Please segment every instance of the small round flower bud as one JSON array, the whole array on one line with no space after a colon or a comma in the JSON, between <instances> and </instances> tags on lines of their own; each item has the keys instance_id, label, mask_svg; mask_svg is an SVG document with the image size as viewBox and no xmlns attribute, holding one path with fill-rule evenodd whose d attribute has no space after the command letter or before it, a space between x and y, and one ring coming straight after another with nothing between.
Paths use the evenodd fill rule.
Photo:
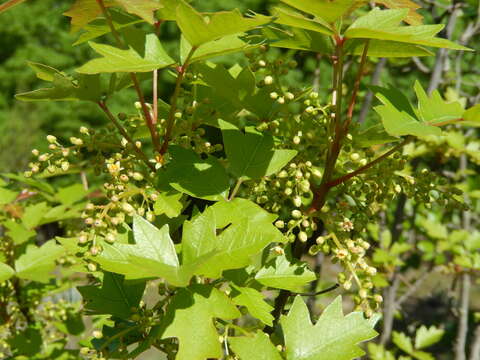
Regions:
<instances>
[{"instance_id":1,"label":"small round flower bud","mask_svg":"<svg viewBox=\"0 0 480 360\"><path fill-rule=\"evenodd\" d=\"M358 161L360 158L360 154L356 153L353 153L350 155L350 159L353 161Z\"/></svg>"},{"instance_id":2,"label":"small round flower bud","mask_svg":"<svg viewBox=\"0 0 480 360\"><path fill-rule=\"evenodd\" d=\"M70 166L69 162L65 161L61 163L61 169L66 172L67 171L68 171Z\"/></svg>"},{"instance_id":3,"label":"small round flower bud","mask_svg":"<svg viewBox=\"0 0 480 360\"><path fill-rule=\"evenodd\" d=\"M299 241L304 242L306 242L308 240L308 236L306 232L302 231L301 230L298 234L298 237Z\"/></svg>"},{"instance_id":4,"label":"small round flower bud","mask_svg":"<svg viewBox=\"0 0 480 360\"><path fill-rule=\"evenodd\" d=\"M368 293L366 289L362 288L359 290L359 294L360 298L365 299L368 297Z\"/></svg>"},{"instance_id":5,"label":"small round flower bud","mask_svg":"<svg viewBox=\"0 0 480 360\"><path fill-rule=\"evenodd\" d=\"M320 245L324 243L326 239L324 238L326 237L321 236L317 237L316 242L316 243Z\"/></svg>"},{"instance_id":6,"label":"small round flower bud","mask_svg":"<svg viewBox=\"0 0 480 360\"><path fill-rule=\"evenodd\" d=\"M143 175L141 173L137 172L135 172L134 174L133 172L133 177L136 181L140 181L144 179Z\"/></svg>"},{"instance_id":7,"label":"small round flower bud","mask_svg":"<svg viewBox=\"0 0 480 360\"><path fill-rule=\"evenodd\" d=\"M88 135L89 135L89 131L87 127L83 126L82 125L79 130L81 134Z\"/></svg>"},{"instance_id":8,"label":"small round flower bud","mask_svg":"<svg viewBox=\"0 0 480 360\"><path fill-rule=\"evenodd\" d=\"M105 236L105 240L109 243L111 243L115 242L116 238L115 234L113 233L109 233Z\"/></svg>"},{"instance_id":9,"label":"small round flower bud","mask_svg":"<svg viewBox=\"0 0 480 360\"><path fill-rule=\"evenodd\" d=\"M266 66L266 62L264 60L260 60L259 62L258 60L258 65L261 67L265 67Z\"/></svg>"},{"instance_id":10,"label":"small round flower bud","mask_svg":"<svg viewBox=\"0 0 480 360\"><path fill-rule=\"evenodd\" d=\"M280 220L278 220L275 222L275 226L279 229L283 229L285 226L285 225L284 221Z\"/></svg>"},{"instance_id":11,"label":"small round flower bud","mask_svg":"<svg viewBox=\"0 0 480 360\"><path fill-rule=\"evenodd\" d=\"M277 100L278 103L280 104L284 104L285 102L285 98L283 97L279 97Z\"/></svg>"},{"instance_id":12,"label":"small round flower bud","mask_svg":"<svg viewBox=\"0 0 480 360\"><path fill-rule=\"evenodd\" d=\"M294 209L296 210L292 210L291 215L294 219L298 219L302 217L302 215L301 211Z\"/></svg>"},{"instance_id":13,"label":"small round flower bud","mask_svg":"<svg viewBox=\"0 0 480 360\"><path fill-rule=\"evenodd\" d=\"M127 203L123 203L122 205L122 209L126 212L128 213L132 213L135 212L135 208L131 205Z\"/></svg>"},{"instance_id":14,"label":"small round flower bud","mask_svg":"<svg viewBox=\"0 0 480 360\"><path fill-rule=\"evenodd\" d=\"M275 246L272 250L278 255L283 255L285 254L284 249L280 246Z\"/></svg>"},{"instance_id":15,"label":"small round flower bud","mask_svg":"<svg viewBox=\"0 0 480 360\"><path fill-rule=\"evenodd\" d=\"M270 94L270 98L274 100L278 98L278 96L279 96L277 92L271 92Z\"/></svg>"},{"instance_id":16,"label":"small round flower bud","mask_svg":"<svg viewBox=\"0 0 480 360\"><path fill-rule=\"evenodd\" d=\"M381 295L377 294L376 293L373 297L374 301L377 303L382 303L383 301L383 297Z\"/></svg>"},{"instance_id":17,"label":"small round flower bud","mask_svg":"<svg viewBox=\"0 0 480 360\"><path fill-rule=\"evenodd\" d=\"M92 272L95 272L97 270L97 266L93 263L89 263L87 266L88 270Z\"/></svg>"},{"instance_id":18,"label":"small round flower bud","mask_svg":"<svg viewBox=\"0 0 480 360\"><path fill-rule=\"evenodd\" d=\"M293 203L295 207L301 207L302 203L302 200L300 196L295 196L293 199Z\"/></svg>"},{"instance_id":19,"label":"small round flower bud","mask_svg":"<svg viewBox=\"0 0 480 360\"><path fill-rule=\"evenodd\" d=\"M33 149L32 152L33 155L35 156L39 156L39 150L37 149Z\"/></svg>"},{"instance_id":20,"label":"small round flower bud","mask_svg":"<svg viewBox=\"0 0 480 360\"><path fill-rule=\"evenodd\" d=\"M294 94L290 92L286 92L288 93L285 93L285 97L289 100L291 101L292 100L295 98Z\"/></svg>"},{"instance_id":21,"label":"small round flower bud","mask_svg":"<svg viewBox=\"0 0 480 360\"><path fill-rule=\"evenodd\" d=\"M293 139L293 143L297 145L300 144L301 140L302 139L298 136L294 136Z\"/></svg>"},{"instance_id":22,"label":"small round flower bud","mask_svg":"<svg viewBox=\"0 0 480 360\"><path fill-rule=\"evenodd\" d=\"M146 219L151 222L153 222L155 219L155 214L153 212L149 211L146 214Z\"/></svg>"},{"instance_id":23,"label":"small round flower bud","mask_svg":"<svg viewBox=\"0 0 480 360\"><path fill-rule=\"evenodd\" d=\"M309 95L311 99L315 99L318 98L319 94L316 92L311 92Z\"/></svg>"},{"instance_id":24,"label":"small round flower bud","mask_svg":"<svg viewBox=\"0 0 480 360\"><path fill-rule=\"evenodd\" d=\"M44 162L48 160L49 157L48 154L43 154L39 156L38 159L40 162Z\"/></svg>"},{"instance_id":25,"label":"small round flower bud","mask_svg":"<svg viewBox=\"0 0 480 360\"><path fill-rule=\"evenodd\" d=\"M74 137L70 137L70 142L74 145L79 146L83 145L83 140L79 138Z\"/></svg>"},{"instance_id":26,"label":"small round flower bud","mask_svg":"<svg viewBox=\"0 0 480 360\"><path fill-rule=\"evenodd\" d=\"M97 339L101 339L103 336L102 332L98 330L94 330L92 333L92 336Z\"/></svg>"},{"instance_id":27,"label":"small round flower bud","mask_svg":"<svg viewBox=\"0 0 480 360\"><path fill-rule=\"evenodd\" d=\"M343 287L345 290L349 290L352 286L352 282L348 280L343 283Z\"/></svg>"},{"instance_id":28,"label":"small round flower bud","mask_svg":"<svg viewBox=\"0 0 480 360\"><path fill-rule=\"evenodd\" d=\"M366 273L370 276L375 276L377 272L377 269L373 267L369 267L366 269Z\"/></svg>"},{"instance_id":29,"label":"small round flower bud","mask_svg":"<svg viewBox=\"0 0 480 360\"><path fill-rule=\"evenodd\" d=\"M55 136L51 135L47 135L47 137L46 137L48 142L51 143L56 143L57 139Z\"/></svg>"},{"instance_id":30,"label":"small round flower bud","mask_svg":"<svg viewBox=\"0 0 480 360\"><path fill-rule=\"evenodd\" d=\"M359 163L361 166L365 166L367 163L367 159L364 158L360 160Z\"/></svg>"},{"instance_id":31,"label":"small round flower bud","mask_svg":"<svg viewBox=\"0 0 480 360\"><path fill-rule=\"evenodd\" d=\"M264 82L266 85L270 85L273 84L274 80L272 76L269 75L264 78Z\"/></svg>"}]
</instances>

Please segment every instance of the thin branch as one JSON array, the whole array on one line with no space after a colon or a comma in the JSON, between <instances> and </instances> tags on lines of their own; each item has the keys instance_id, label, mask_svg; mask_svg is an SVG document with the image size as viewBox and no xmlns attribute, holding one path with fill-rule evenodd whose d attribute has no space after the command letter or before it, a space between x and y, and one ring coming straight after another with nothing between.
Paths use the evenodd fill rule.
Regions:
<instances>
[{"instance_id":1,"label":"thin branch","mask_svg":"<svg viewBox=\"0 0 480 360\"><path fill-rule=\"evenodd\" d=\"M296 295L313 297L319 295L321 295L335 290L340 286L338 283L334 285L325 289L321 290L317 292L311 293L291 293L290 296L296 296Z\"/></svg>"},{"instance_id":2,"label":"thin branch","mask_svg":"<svg viewBox=\"0 0 480 360\"><path fill-rule=\"evenodd\" d=\"M131 144L133 149L150 169L155 172L155 167L149 162L148 158L142 150L136 146L135 142L121 125L110 111L107 106L105 102L98 102L99 107L100 107L109 119L114 125L125 139Z\"/></svg>"},{"instance_id":3,"label":"thin branch","mask_svg":"<svg viewBox=\"0 0 480 360\"><path fill-rule=\"evenodd\" d=\"M471 346L470 351L470 356L469 360L480 360L480 325L477 325L477 326L474 333L474 339Z\"/></svg>"},{"instance_id":4,"label":"thin branch","mask_svg":"<svg viewBox=\"0 0 480 360\"><path fill-rule=\"evenodd\" d=\"M360 86L361 80L364 74L364 70L366 62L368 52L369 44L368 38L365 42L364 48L361 59L358 71L354 85L351 98L348 109L347 114L347 120L344 129L345 133L348 132L348 128L353 116L353 113L359 88Z\"/></svg>"},{"instance_id":5,"label":"thin branch","mask_svg":"<svg viewBox=\"0 0 480 360\"><path fill-rule=\"evenodd\" d=\"M237 181L228 199L228 201L229 201L233 200L239 190L241 185L243 181L243 179L241 176Z\"/></svg>"},{"instance_id":6,"label":"thin branch","mask_svg":"<svg viewBox=\"0 0 480 360\"><path fill-rule=\"evenodd\" d=\"M420 276L409 288L395 303L395 308L399 308L404 302L414 294L428 277L430 274L430 272L426 272Z\"/></svg>"},{"instance_id":7,"label":"thin branch","mask_svg":"<svg viewBox=\"0 0 480 360\"><path fill-rule=\"evenodd\" d=\"M168 116L165 134L162 146L160 148L159 153L163 155L167 151L169 142L171 139L173 129L175 121L175 115L177 108L178 97L181 89L181 85L183 81L186 71L197 47L192 47L183 65L178 68L178 74L177 78L174 92L170 104L170 110Z\"/></svg>"},{"instance_id":8,"label":"thin branch","mask_svg":"<svg viewBox=\"0 0 480 360\"><path fill-rule=\"evenodd\" d=\"M391 286L385 289L384 294L383 319L383 327L379 343L382 345L386 345L390 340L391 334L393 328L393 324L395 311L395 299L396 295L400 282L399 277L394 273Z\"/></svg>"},{"instance_id":9,"label":"thin branch","mask_svg":"<svg viewBox=\"0 0 480 360\"><path fill-rule=\"evenodd\" d=\"M334 187L347 181L352 178L361 174L383 160L399 150L413 139L413 136L408 136L405 140L394 147L385 153L369 163L361 167L356 170L338 178L327 183L328 188Z\"/></svg>"},{"instance_id":10,"label":"thin branch","mask_svg":"<svg viewBox=\"0 0 480 360\"><path fill-rule=\"evenodd\" d=\"M358 123L363 123L365 120L371 108L371 104L373 99L373 92L369 89L364 99L358 120ZM370 84L373 85L377 85L380 80L381 74L386 64L387 60L386 58L381 58L378 62L375 68Z\"/></svg>"},{"instance_id":11,"label":"thin branch","mask_svg":"<svg viewBox=\"0 0 480 360\"><path fill-rule=\"evenodd\" d=\"M150 111L147 106L144 97L143 93L140 87L138 79L135 73L131 72L130 76L137 94L145 119L146 124L150 132L153 145L156 151L160 153L160 142L158 132L152 118ZM96 0L101 9L102 12L117 43L119 47L124 47L125 45L120 36L117 30L116 30L109 12L108 11L105 6L103 0Z\"/></svg>"},{"instance_id":12,"label":"thin branch","mask_svg":"<svg viewBox=\"0 0 480 360\"><path fill-rule=\"evenodd\" d=\"M3 4L0 4L0 14L6 11L10 8L19 4L25 1L26 0L10 0Z\"/></svg>"},{"instance_id":13,"label":"thin branch","mask_svg":"<svg viewBox=\"0 0 480 360\"><path fill-rule=\"evenodd\" d=\"M158 121L158 69L153 70L153 117L152 122L155 126L156 125Z\"/></svg>"},{"instance_id":14,"label":"thin branch","mask_svg":"<svg viewBox=\"0 0 480 360\"><path fill-rule=\"evenodd\" d=\"M468 317L469 307L470 293L471 279L469 273L462 274L460 292L460 303L458 311L459 313L459 322L457 335L456 340L454 347L455 356L455 360L466 360L466 346L468 331Z\"/></svg>"}]
</instances>

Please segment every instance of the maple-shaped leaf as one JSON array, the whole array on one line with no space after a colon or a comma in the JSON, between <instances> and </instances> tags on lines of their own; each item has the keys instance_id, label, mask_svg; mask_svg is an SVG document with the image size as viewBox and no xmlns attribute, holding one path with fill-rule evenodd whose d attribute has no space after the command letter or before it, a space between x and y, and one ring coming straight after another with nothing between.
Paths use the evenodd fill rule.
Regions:
<instances>
[{"instance_id":1,"label":"maple-shaped leaf","mask_svg":"<svg viewBox=\"0 0 480 360\"><path fill-rule=\"evenodd\" d=\"M186 221L183 230L182 251L183 261L189 263L208 254L212 254L211 258L207 259L194 273L212 278L219 278L224 270L240 268L251 264L251 257L259 253L269 244L273 242L284 242L283 234L272 224L278 216L269 213L256 204L246 199L237 198L231 201L221 201L207 208L203 213L196 216L190 221ZM217 231L222 232L217 235Z\"/></svg>"},{"instance_id":2,"label":"maple-shaped leaf","mask_svg":"<svg viewBox=\"0 0 480 360\"><path fill-rule=\"evenodd\" d=\"M12 277L15 273L15 271L8 265L4 263L0 262L0 283L1 283L7 280Z\"/></svg>"},{"instance_id":3,"label":"maple-shaped leaf","mask_svg":"<svg viewBox=\"0 0 480 360\"><path fill-rule=\"evenodd\" d=\"M176 21L182 32L182 33L191 45L197 47L203 44L219 39L228 35L243 33L254 28L265 24L271 21L271 17L256 14L254 17L243 17L239 10L227 11L211 13L198 13L192 6L181 0L176 10Z\"/></svg>"},{"instance_id":4,"label":"maple-shaped leaf","mask_svg":"<svg viewBox=\"0 0 480 360\"><path fill-rule=\"evenodd\" d=\"M86 303L85 308L88 314L110 314L125 319L129 318L132 313L132 308L137 307L143 295L146 283L145 281L131 281L125 280L123 276L105 271L103 278L102 286L100 287L91 285L78 287L78 289Z\"/></svg>"},{"instance_id":5,"label":"maple-shaped leaf","mask_svg":"<svg viewBox=\"0 0 480 360\"><path fill-rule=\"evenodd\" d=\"M113 245L106 243L103 245L104 249L95 259L102 267L105 270L125 275L126 279L132 279L153 278L158 277L163 278L175 286L186 286L199 264L212 254L207 254L203 257L199 257L186 264L180 265L173 241L170 238L168 225L164 225L160 230L140 216L134 216L133 229L135 244L130 244L116 243Z\"/></svg>"},{"instance_id":6,"label":"maple-shaped leaf","mask_svg":"<svg viewBox=\"0 0 480 360\"><path fill-rule=\"evenodd\" d=\"M377 98L384 104L374 108L376 112L380 115L381 119L387 133L393 136L412 135L417 136L440 135L442 132L439 126L446 125L453 122L459 121L464 113L462 105L458 102L449 103L442 99L438 91L434 91L429 97L417 80L414 87L418 100L418 107L416 108L412 105L403 93L394 87L384 88L373 86L371 87Z\"/></svg>"},{"instance_id":7,"label":"maple-shaped leaf","mask_svg":"<svg viewBox=\"0 0 480 360\"><path fill-rule=\"evenodd\" d=\"M164 68L174 64L175 62L166 52L163 47L158 38L155 34L147 34L145 42L145 52L143 57L134 48L125 49L121 49L108 45L89 42L90 46L103 57L91 60L76 70L77 72L85 74L111 73L118 72L149 72L158 69Z\"/></svg>"},{"instance_id":8,"label":"maple-shaped leaf","mask_svg":"<svg viewBox=\"0 0 480 360\"><path fill-rule=\"evenodd\" d=\"M252 179L268 176L280 170L297 155L297 150L275 149L273 136L267 133L263 133L258 131L252 127L247 127L244 133L238 129L235 125L219 119L219 124L222 131L222 136L224 141L227 158L230 164L230 169L233 174L238 177L244 177Z\"/></svg>"},{"instance_id":9,"label":"maple-shaped leaf","mask_svg":"<svg viewBox=\"0 0 480 360\"><path fill-rule=\"evenodd\" d=\"M65 251L62 246L57 245L54 240L49 240L40 247L33 245L28 245L25 253L18 258L15 262L16 277L36 281L44 283L48 282L53 276L52 272L56 265L56 261L63 255Z\"/></svg>"},{"instance_id":10,"label":"maple-shaped leaf","mask_svg":"<svg viewBox=\"0 0 480 360\"><path fill-rule=\"evenodd\" d=\"M261 331L257 331L254 336L233 337L229 338L229 342L236 355L242 360L249 360L253 359L258 360L282 360L280 353L270 340L267 334L266 334Z\"/></svg>"},{"instance_id":11,"label":"maple-shaped leaf","mask_svg":"<svg viewBox=\"0 0 480 360\"><path fill-rule=\"evenodd\" d=\"M416 11L422 7L414 2L410 0L378 0L374 3L385 5L384 6L391 9L400 9L405 8L409 9L407 16L404 19L405 22L411 25L421 25L423 22L423 16Z\"/></svg>"},{"instance_id":12,"label":"maple-shaped leaf","mask_svg":"<svg viewBox=\"0 0 480 360\"><path fill-rule=\"evenodd\" d=\"M408 17L409 9L398 9L382 10L375 8L363 16L356 19L345 32L345 37L353 39L353 38L370 39L385 40L431 47L435 47L469 51L470 49L443 38L434 37L443 29L444 24L430 25L401 26L400 23Z\"/></svg>"},{"instance_id":13,"label":"maple-shaped leaf","mask_svg":"<svg viewBox=\"0 0 480 360\"><path fill-rule=\"evenodd\" d=\"M333 23L365 2L361 0L334 0L336 1L328 0L280 0L284 3L299 10L312 15L328 23Z\"/></svg>"},{"instance_id":14,"label":"maple-shaped leaf","mask_svg":"<svg viewBox=\"0 0 480 360\"><path fill-rule=\"evenodd\" d=\"M151 24L155 23L154 12L162 7L161 3L157 0L113 0L118 4L124 8L126 12L137 15L145 20Z\"/></svg>"},{"instance_id":15,"label":"maple-shaped leaf","mask_svg":"<svg viewBox=\"0 0 480 360\"><path fill-rule=\"evenodd\" d=\"M28 64L35 72L38 78L51 83L51 87L47 87L15 95L16 99L24 101L75 101L82 100L95 102L100 100L102 91L99 76L97 75L79 75L77 78L71 77L56 69L40 63L29 62Z\"/></svg>"},{"instance_id":16,"label":"maple-shaped leaf","mask_svg":"<svg viewBox=\"0 0 480 360\"><path fill-rule=\"evenodd\" d=\"M266 325L272 326L273 320L274 319L271 313L273 307L267 303L264 299L264 295L256 289L247 287L234 286L232 285L233 290L232 291L231 296L234 303L239 306L245 306L252 317L256 318Z\"/></svg>"},{"instance_id":17,"label":"maple-shaped leaf","mask_svg":"<svg viewBox=\"0 0 480 360\"><path fill-rule=\"evenodd\" d=\"M102 11L98 4L97 0L76 0L75 2L69 10L62 14L71 18L71 31L74 32L78 31L101 15ZM112 1L104 1L105 7L110 7L116 4Z\"/></svg>"},{"instance_id":18,"label":"maple-shaped leaf","mask_svg":"<svg viewBox=\"0 0 480 360\"><path fill-rule=\"evenodd\" d=\"M256 280L265 286L297 292L302 291L304 286L308 283L316 279L315 274L308 268L307 264L299 261L291 263L284 255L282 256L278 256L259 270L255 277Z\"/></svg>"},{"instance_id":19,"label":"maple-shaped leaf","mask_svg":"<svg viewBox=\"0 0 480 360\"><path fill-rule=\"evenodd\" d=\"M160 335L161 339L176 337L179 342L179 350L175 360L203 360L211 358L220 359L223 355L222 348L214 321L215 318L228 320L240 317L240 313L230 299L222 292L212 286L202 285L193 285L186 288L182 288L177 291L166 310L166 314L162 321Z\"/></svg>"},{"instance_id":20,"label":"maple-shaped leaf","mask_svg":"<svg viewBox=\"0 0 480 360\"><path fill-rule=\"evenodd\" d=\"M350 360L364 355L364 351L357 344L369 340L377 336L377 332L373 328L372 321L365 319L362 312L353 312L345 316L342 310L342 301L340 295L331 304L326 307L315 325L311 321L309 311L301 296L297 296L287 316L283 316L280 321L284 335L287 360Z\"/></svg>"}]
</instances>

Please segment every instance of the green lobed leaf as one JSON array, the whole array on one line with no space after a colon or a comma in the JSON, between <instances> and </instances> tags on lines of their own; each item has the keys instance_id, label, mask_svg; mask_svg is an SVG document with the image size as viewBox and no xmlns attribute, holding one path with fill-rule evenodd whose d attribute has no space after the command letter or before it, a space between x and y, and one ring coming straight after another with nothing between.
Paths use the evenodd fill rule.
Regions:
<instances>
[{"instance_id":1,"label":"green lobed leaf","mask_svg":"<svg viewBox=\"0 0 480 360\"><path fill-rule=\"evenodd\" d=\"M415 56L419 57L426 56L432 56L435 54L427 49L419 45L405 43L393 41L370 39L367 56L372 57L384 57L388 58L395 57L411 57ZM346 53L356 55L362 55L364 50L365 40L361 39L348 39L344 48Z\"/></svg>"},{"instance_id":2,"label":"green lobed leaf","mask_svg":"<svg viewBox=\"0 0 480 360\"><path fill-rule=\"evenodd\" d=\"M274 317L271 314L273 307L266 302L262 293L253 288L232 286L233 290L231 294L233 302L238 306L245 306L252 317L256 318L266 325L272 326Z\"/></svg>"},{"instance_id":3,"label":"green lobed leaf","mask_svg":"<svg viewBox=\"0 0 480 360\"><path fill-rule=\"evenodd\" d=\"M255 279L265 286L297 292L302 291L306 284L316 279L315 274L308 268L307 264L299 261L291 262L283 255L277 257L271 261L256 274Z\"/></svg>"},{"instance_id":4,"label":"green lobed leaf","mask_svg":"<svg viewBox=\"0 0 480 360\"><path fill-rule=\"evenodd\" d=\"M391 9L399 9L406 8L409 10L407 16L402 20L411 25L421 25L423 21L423 16L415 11L421 8L421 6L414 2L410 0L380 0L375 3L381 4Z\"/></svg>"},{"instance_id":5,"label":"green lobed leaf","mask_svg":"<svg viewBox=\"0 0 480 360\"><path fill-rule=\"evenodd\" d=\"M157 18L160 20L166 20L175 21L176 19L176 9L181 0L162 0L161 4L162 6L157 12Z\"/></svg>"},{"instance_id":6,"label":"green lobed leaf","mask_svg":"<svg viewBox=\"0 0 480 360\"><path fill-rule=\"evenodd\" d=\"M125 280L123 276L108 272L104 272L103 281L101 287L89 285L90 286L82 286L77 288L86 303L84 308L89 315L110 314L124 319L128 319L132 313L132 308L137 308L142 297L146 286L146 281L131 281Z\"/></svg>"},{"instance_id":7,"label":"green lobed leaf","mask_svg":"<svg viewBox=\"0 0 480 360\"><path fill-rule=\"evenodd\" d=\"M179 216L181 213L183 208L183 204L181 201L183 194L174 192L170 193L161 192L158 197L154 204L154 211L156 215L165 214L167 217L172 218Z\"/></svg>"},{"instance_id":8,"label":"green lobed leaf","mask_svg":"<svg viewBox=\"0 0 480 360\"><path fill-rule=\"evenodd\" d=\"M464 124L472 126L480 126L480 104L478 104L470 108L465 111L462 117L464 121L463 125Z\"/></svg>"},{"instance_id":9,"label":"green lobed leaf","mask_svg":"<svg viewBox=\"0 0 480 360\"><path fill-rule=\"evenodd\" d=\"M158 172L158 176L159 182L168 184L176 190L194 197L216 201L223 199L227 196L229 185L229 178L224 168L216 158L210 156L206 159L202 159L192 150L186 149L176 145L171 145L168 150L173 160L163 169Z\"/></svg>"},{"instance_id":10,"label":"green lobed leaf","mask_svg":"<svg viewBox=\"0 0 480 360\"><path fill-rule=\"evenodd\" d=\"M71 32L76 32L83 28L88 24L97 18L102 12L96 0L76 0L75 2L69 10L62 14L71 18ZM113 1L108 0L103 2L106 8L110 7L114 5Z\"/></svg>"},{"instance_id":11,"label":"green lobed leaf","mask_svg":"<svg viewBox=\"0 0 480 360\"><path fill-rule=\"evenodd\" d=\"M415 344L415 349L422 349L430 346L440 341L443 336L445 332L443 329L436 328L434 325L428 328L423 325L416 331Z\"/></svg>"},{"instance_id":12,"label":"green lobed leaf","mask_svg":"<svg viewBox=\"0 0 480 360\"><path fill-rule=\"evenodd\" d=\"M402 350L409 354L413 353L414 351L413 345L411 339L403 333L394 331L392 335L392 342Z\"/></svg>"},{"instance_id":13,"label":"green lobed leaf","mask_svg":"<svg viewBox=\"0 0 480 360\"><path fill-rule=\"evenodd\" d=\"M446 39L434 37L435 35L443 29L444 24L432 25L400 26L401 21L408 17L409 9L400 9L382 10L375 8L365 15L356 19L345 32L346 38L356 38L373 39L394 41L433 47L447 48L458 50L472 50L463 46L454 43Z\"/></svg>"},{"instance_id":14,"label":"green lobed leaf","mask_svg":"<svg viewBox=\"0 0 480 360\"><path fill-rule=\"evenodd\" d=\"M453 120L457 120L461 118L464 112L462 105L457 101L449 103L442 98L437 90L434 90L430 96L428 96L417 79L415 82L414 88L418 101L418 106L417 115L419 120L431 125L440 124L445 124Z\"/></svg>"},{"instance_id":15,"label":"green lobed leaf","mask_svg":"<svg viewBox=\"0 0 480 360\"><path fill-rule=\"evenodd\" d=\"M10 203L17 198L18 193L15 191L10 190L5 188L0 187L0 205L5 205Z\"/></svg>"},{"instance_id":16,"label":"green lobed leaf","mask_svg":"<svg viewBox=\"0 0 480 360\"><path fill-rule=\"evenodd\" d=\"M421 136L434 135L440 135L442 132L439 127L440 126L460 121L464 111L462 105L458 102L446 102L435 90L429 97L425 92L417 80L414 87L418 100L418 107L414 108L402 92L392 87L388 88L382 88L374 86L371 87L377 98L385 105L374 107L375 111L380 115L386 131L392 136L409 135Z\"/></svg>"},{"instance_id":17,"label":"green lobed leaf","mask_svg":"<svg viewBox=\"0 0 480 360\"><path fill-rule=\"evenodd\" d=\"M154 14L155 11L162 7L161 3L157 0L113 0L118 4L124 8L126 12L137 15L145 20L150 24L154 24L155 21Z\"/></svg>"},{"instance_id":18,"label":"green lobed leaf","mask_svg":"<svg viewBox=\"0 0 480 360\"><path fill-rule=\"evenodd\" d=\"M196 216L190 221L186 221L184 226L182 246L183 261L188 263L214 252L211 258L206 260L195 273L204 275L213 278L219 278L224 270L235 269L244 267L251 263L251 257L259 253L271 242L284 242L283 234L272 224L277 216L270 214L257 205L248 200L238 198L231 201L221 201L206 209L203 213ZM217 230L225 229L218 235Z\"/></svg>"},{"instance_id":19,"label":"green lobed leaf","mask_svg":"<svg viewBox=\"0 0 480 360\"><path fill-rule=\"evenodd\" d=\"M136 50L130 47L128 50L121 49L108 45L89 42L90 46L103 57L91 60L76 70L77 72L85 74L111 73L118 72L149 72L157 69L161 69L175 64L175 61L167 54L159 40L155 34L147 34L145 41L145 53L143 58Z\"/></svg>"},{"instance_id":20,"label":"green lobed leaf","mask_svg":"<svg viewBox=\"0 0 480 360\"><path fill-rule=\"evenodd\" d=\"M82 27L85 31L81 33L77 39L72 45L76 46L99 37L110 33L111 29L106 20L104 19L97 19ZM116 30L121 30L124 28L143 22L143 20L137 18L137 17L117 11L112 11L111 9L110 13L113 24Z\"/></svg>"},{"instance_id":21,"label":"green lobed leaf","mask_svg":"<svg viewBox=\"0 0 480 360\"><path fill-rule=\"evenodd\" d=\"M21 255L15 262L15 268L17 277L24 279L36 281L44 283L48 282L53 276L52 272L56 266L56 262L65 252L62 246L56 244L55 240L49 240L40 247L33 245L28 245L24 254Z\"/></svg>"},{"instance_id":22,"label":"green lobed leaf","mask_svg":"<svg viewBox=\"0 0 480 360\"><path fill-rule=\"evenodd\" d=\"M333 54L333 48L330 39L317 32L306 30L299 28L293 28L287 31L271 28L264 28L263 32L265 36L270 42L271 46L276 47L308 51L323 54Z\"/></svg>"},{"instance_id":23,"label":"green lobed leaf","mask_svg":"<svg viewBox=\"0 0 480 360\"><path fill-rule=\"evenodd\" d=\"M259 15L248 18L242 16L238 9L232 11L228 11L212 13L198 13L192 6L181 0L176 10L176 21L182 32L182 33L191 45L197 47L201 45L221 38L228 35L243 33L254 28L265 24L271 21L270 17Z\"/></svg>"},{"instance_id":24,"label":"green lobed leaf","mask_svg":"<svg viewBox=\"0 0 480 360\"><path fill-rule=\"evenodd\" d=\"M267 334L266 334L261 331L257 331L254 336L246 337L233 337L229 338L229 342L236 355L242 360L249 360L253 359L258 360L283 360L276 348L271 342Z\"/></svg>"},{"instance_id":25,"label":"green lobed leaf","mask_svg":"<svg viewBox=\"0 0 480 360\"><path fill-rule=\"evenodd\" d=\"M297 150L275 150L273 138L271 135L259 132L251 127L247 127L244 135L235 125L219 119L219 124L221 129L228 161L230 165L230 169L235 176L255 179L270 175L279 171L290 161L296 156Z\"/></svg>"},{"instance_id":26,"label":"green lobed leaf","mask_svg":"<svg viewBox=\"0 0 480 360\"><path fill-rule=\"evenodd\" d=\"M289 360L351 360L361 356L365 353L357 344L371 339L377 336L370 321L364 318L363 314L359 312L353 312L344 317L342 309L342 301L339 295L323 312L315 325L312 325L308 309L301 297L297 296L287 316L283 316L280 321L284 335L287 358Z\"/></svg>"},{"instance_id":27,"label":"green lobed leaf","mask_svg":"<svg viewBox=\"0 0 480 360\"><path fill-rule=\"evenodd\" d=\"M283 7L275 7L273 11L275 16L275 23L303 29L312 31L332 36L333 32L330 28L330 24L324 21L320 18L312 19L308 18L297 12L292 11L287 9Z\"/></svg>"},{"instance_id":28,"label":"green lobed leaf","mask_svg":"<svg viewBox=\"0 0 480 360\"><path fill-rule=\"evenodd\" d=\"M39 63L29 62L29 66L34 70L38 78L52 83L52 87L39 89L15 95L16 99L24 101L72 101L83 100L97 102L101 97L101 90L100 80L98 75L82 75L77 78L70 77L56 69Z\"/></svg>"},{"instance_id":29,"label":"green lobed leaf","mask_svg":"<svg viewBox=\"0 0 480 360\"><path fill-rule=\"evenodd\" d=\"M17 223L14 219L9 219L2 222L2 226L6 227L6 234L13 240L14 244L18 245L26 242L33 237L36 236L35 230L27 229L23 223Z\"/></svg>"},{"instance_id":30,"label":"green lobed leaf","mask_svg":"<svg viewBox=\"0 0 480 360\"><path fill-rule=\"evenodd\" d=\"M0 262L0 283L4 282L5 281L14 276L15 272L15 270L13 269L8 265L2 262Z\"/></svg>"},{"instance_id":31,"label":"green lobed leaf","mask_svg":"<svg viewBox=\"0 0 480 360\"><path fill-rule=\"evenodd\" d=\"M338 0L334 1L326 0L280 0L288 5L321 19L329 23L332 23L339 19L343 16L357 7L363 1L353 0Z\"/></svg>"},{"instance_id":32,"label":"green lobed leaf","mask_svg":"<svg viewBox=\"0 0 480 360\"><path fill-rule=\"evenodd\" d=\"M103 252L95 258L104 270L125 275L125 279L163 278L174 286L186 286L196 270L205 261L213 255L210 253L205 254L180 265L174 244L169 235L169 225L164 225L159 229L138 215L134 215L133 233L136 244L117 243L111 245L105 242Z\"/></svg>"},{"instance_id":33,"label":"green lobed leaf","mask_svg":"<svg viewBox=\"0 0 480 360\"><path fill-rule=\"evenodd\" d=\"M229 298L222 292L212 286L204 285L191 285L190 287L178 289L167 308L166 313L161 324L161 339L176 337L179 342L179 350L175 360L205 360L211 358L221 358L223 355L222 346L218 339L218 333L214 323L215 318L226 320L237 318L241 315Z\"/></svg>"},{"instance_id":34,"label":"green lobed leaf","mask_svg":"<svg viewBox=\"0 0 480 360\"><path fill-rule=\"evenodd\" d=\"M82 184L75 184L60 188L55 195L56 199L65 205L71 205L85 198L89 191L85 189Z\"/></svg>"}]
</instances>

